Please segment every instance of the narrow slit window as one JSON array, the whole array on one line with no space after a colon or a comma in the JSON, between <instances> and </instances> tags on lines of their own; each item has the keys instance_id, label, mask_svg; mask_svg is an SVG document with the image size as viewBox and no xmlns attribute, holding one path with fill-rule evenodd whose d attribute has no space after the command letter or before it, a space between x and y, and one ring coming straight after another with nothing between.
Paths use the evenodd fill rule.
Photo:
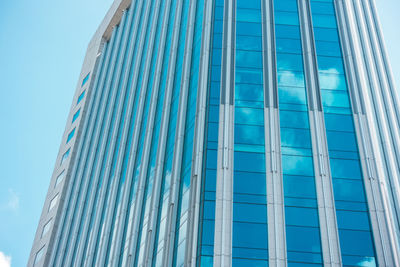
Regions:
<instances>
[{"instance_id":1,"label":"narrow slit window","mask_svg":"<svg viewBox=\"0 0 400 267\"><path fill-rule=\"evenodd\" d=\"M66 143L68 143L74 136L76 130L76 126L68 135Z\"/></svg>"},{"instance_id":2,"label":"narrow slit window","mask_svg":"<svg viewBox=\"0 0 400 267\"><path fill-rule=\"evenodd\" d=\"M47 234L50 229L51 223L52 223L52 219L50 219L45 225L43 228L42 234L41 237L42 238Z\"/></svg>"},{"instance_id":3,"label":"narrow slit window","mask_svg":"<svg viewBox=\"0 0 400 267\"><path fill-rule=\"evenodd\" d=\"M77 104L79 104L85 96L85 94L86 90L84 90L79 96L77 102Z\"/></svg>"},{"instance_id":4,"label":"narrow slit window","mask_svg":"<svg viewBox=\"0 0 400 267\"><path fill-rule=\"evenodd\" d=\"M50 202L50 203L48 211L50 211L55 207L57 203L59 198L59 194L57 194Z\"/></svg>"},{"instance_id":5,"label":"narrow slit window","mask_svg":"<svg viewBox=\"0 0 400 267\"><path fill-rule=\"evenodd\" d=\"M56 188L60 182L64 179L65 175L65 170L64 170L57 176L55 186Z\"/></svg>"},{"instance_id":6,"label":"narrow slit window","mask_svg":"<svg viewBox=\"0 0 400 267\"><path fill-rule=\"evenodd\" d=\"M73 115L72 122L72 123L79 117L81 109L80 109Z\"/></svg>"},{"instance_id":7,"label":"narrow slit window","mask_svg":"<svg viewBox=\"0 0 400 267\"><path fill-rule=\"evenodd\" d=\"M36 254L33 266L34 266L38 263L39 263L43 256L44 252L44 245Z\"/></svg>"},{"instance_id":8,"label":"narrow slit window","mask_svg":"<svg viewBox=\"0 0 400 267\"><path fill-rule=\"evenodd\" d=\"M64 154L61 160L60 166L61 165L65 162L65 160L69 159L68 158L70 153L70 147Z\"/></svg>"},{"instance_id":9,"label":"narrow slit window","mask_svg":"<svg viewBox=\"0 0 400 267\"><path fill-rule=\"evenodd\" d=\"M81 88L82 87L86 84L90 77L90 73L86 75L82 82Z\"/></svg>"}]
</instances>

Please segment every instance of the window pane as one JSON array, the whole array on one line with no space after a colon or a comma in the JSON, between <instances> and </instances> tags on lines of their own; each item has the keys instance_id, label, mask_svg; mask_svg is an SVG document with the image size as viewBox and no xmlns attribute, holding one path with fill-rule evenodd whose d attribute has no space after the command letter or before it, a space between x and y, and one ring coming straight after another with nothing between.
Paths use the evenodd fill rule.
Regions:
<instances>
[{"instance_id":1,"label":"window pane","mask_svg":"<svg viewBox=\"0 0 400 267\"><path fill-rule=\"evenodd\" d=\"M234 133L235 144L241 143L248 144L257 144L259 145L264 144L264 127L262 126L255 126L245 125L235 124L235 135Z\"/></svg>"},{"instance_id":2,"label":"window pane","mask_svg":"<svg viewBox=\"0 0 400 267\"><path fill-rule=\"evenodd\" d=\"M241 67L262 68L262 52L254 51L237 50L236 53L236 66Z\"/></svg>"},{"instance_id":3,"label":"window pane","mask_svg":"<svg viewBox=\"0 0 400 267\"><path fill-rule=\"evenodd\" d=\"M265 224L243 223L244 222L233 222L233 247L261 248L266 249L268 248L268 244L267 225Z\"/></svg>"},{"instance_id":4,"label":"window pane","mask_svg":"<svg viewBox=\"0 0 400 267\"><path fill-rule=\"evenodd\" d=\"M283 172L284 174L293 175L299 175L312 176L314 175L312 157L292 156L286 155L282 155L282 166Z\"/></svg>"},{"instance_id":5,"label":"window pane","mask_svg":"<svg viewBox=\"0 0 400 267\"><path fill-rule=\"evenodd\" d=\"M284 71L278 71L278 86L283 86L300 87L304 87L305 85L304 79L304 75L302 72Z\"/></svg>"},{"instance_id":6,"label":"window pane","mask_svg":"<svg viewBox=\"0 0 400 267\"><path fill-rule=\"evenodd\" d=\"M276 11L274 12L275 18L275 22L276 24L291 25L299 25L299 18L297 13L293 12L288 12Z\"/></svg>"},{"instance_id":7,"label":"window pane","mask_svg":"<svg viewBox=\"0 0 400 267\"><path fill-rule=\"evenodd\" d=\"M287 226L286 229L287 235L286 233L287 239L287 251L297 251L312 252L316 253L321 252L320 241L320 236L318 228Z\"/></svg>"},{"instance_id":8,"label":"window pane","mask_svg":"<svg viewBox=\"0 0 400 267\"><path fill-rule=\"evenodd\" d=\"M301 54L302 52L301 41L297 39L285 39L279 38L281 39L276 39L276 48L277 52L284 53L294 53Z\"/></svg>"},{"instance_id":9,"label":"window pane","mask_svg":"<svg viewBox=\"0 0 400 267\"><path fill-rule=\"evenodd\" d=\"M358 230L370 231L369 220L368 213L366 212L349 211L337 210L337 214L338 226L339 229Z\"/></svg>"},{"instance_id":10,"label":"window pane","mask_svg":"<svg viewBox=\"0 0 400 267\"><path fill-rule=\"evenodd\" d=\"M285 128L281 128L281 145L287 147L294 147L311 148L311 140L310 131L308 130L301 129Z\"/></svg>"},{"instance_id":11,"label":"window pane","mask_svg":"<svg viewBox=\"0 0 400 267\"><path fill-rule=\"evenodd\" d=\"M301 128L308 129L309 125L308 114L305 112L285 111L280 111L280 119L281 127L294 128Z\"/></svg>"},{"instance_id":12,"label":"window pane","mask_svg":"<svg viewBox=\"0 0 400 267\"><path fill-rule=\"evenodd\" d=\"M236 75L235 79L236 83L240 83L257 84L262 84L263 82L263 73L261 69L238 68L237 68L236 69Z\"/></svg>"},{"instance_id":13,"label":"window pane","mask_svg":"<svg viewBox=\"0 0 400 267\"><path fill-rule=\"evenodd\" d=\"M236 43L236 49L243 50L249 50L258 51L262 51L262 41L261 37L252 36L249 36L245 37L241 37L237 38Z\"/></svg>"},{"instance_id":14,"label":"window pane","mask_svg":"<svg viewBox=\"0 0 400 267\"><path fill-rule=\"evenodd\" d=\"M331 159L330 161L331 163L332 177L337 178L360 179L362 178L360 164L358 161L354 160L335 159Z\"/></svg>"},{"instance_id":15,"label":"window pane","mask_svg":"<svg viewBox=\"0 0 400 267\"><path fill-rule=\"evenodd\" d=\"M236 84L235 89L235 99L238 100L259 101L263 101L263 87L262 85L252 84Z\"/></svg>"},{"instance_id":16,"label":"window pane","mask_svg":"<svg viewBox=\"0 0 400 267\"><path fill-rule=\"evenodd\" d=\"M285 197L289 197L310 198L316 198L315 186L314 177L298 176L283 175L284 191L284 193Z\"/></svg>"},{"instance_id":17,"label":"window pane","mask_svg":"<svg viewBox=\"0 0 400 267\"><path fill-rule=\"evenodd\" d=\"M341 249L343 254L353 255L368 256L374 256L374 251L372 243L371 234L370 232L361 231L343 230L339 229L339 233Z\"/></svg>"},{"instance_id":18,"label":"window pane","mask_svg":"<svg viewBox=\"0 0 400 267\"><path fill-rule=\"evenodd\" d=\"M277 65L278 71L281 70L286 70L299 71L303 71L303 64L302 55L290 54L277 53Z\"/></svg>"},{"instance_id":19,"label":"window pane","mask_svg":"<svg viewBox=\"0 0 400 267\"><path fill-rule=\"evenodd\" d=\"M236 152L234 154L234 160L235 170L239 171L260 172L265 172L265 159L264 154L260 153L237 152Z\"/></svg>"},{"instance_id":20,"label":"window pane","mask_svg":"<svg viewBox=\"0 0 400 267\"><path fill-rule=\"evenodd\" d=\"M244 22L238 21L236 24L236 34L239 35L262 36L260 35L262 35L260 23L256 23Z\"/></svg>"},{"instance_id":21,"label":"window pane","mask_svg":"<svg viewBox=\"0 0 400 267\"><path fill-rule=\"evenodd\" d=\"M319 226L318 213L316 209L309 208L291 207L285 207L285 221L286 225L304 226L317 227Z\"/></svg>"},{"instance_id":22,"label":"window pane","mask_svg":"<svg viewBox=\"0 0 400 267\"><path fill-rule=\"evenodd\" d=\"M238 8L237 10L236 19L237 21L246 22L252 22L257 23L261 22L261 12L260 10L244 8Z\"/></svg>"},{"instance_id":23,"label":"window pane","mask_svg":"<svg viewBox=\"0 0 400 267\"><path fill-rule=\"evenodd\" d=\"M265 195L266 193L266 178L265 174L261 173L255 173L243 172L235 171L234 176L234 182L233 184L235 193L250 194L256 194Z\"/></svg>"},{"instance_id":24,"label":"window pane","mask_svg":"<svg viewBox=\"0 0 400 267\"><path fill-rule=\"evenodd\" d=\"M235 123L245 124L254 125L263 125L264 123L264 110L262 109L248 108L240 107L236 107L235 110Z\"/></svg>"},{"instance_id":25,"label":"window pane","mask_svg":"<svg viewBox=\"0 0 400 267\"><path fill-rule=\"evenodd\" d=\"M267 223L267 206L265 205L250 204L240 203L233 203L233 221L247 222L256 223Z\"/></svg>"},{"instance_id":26,"label":"window pane","mask_svg":"<svg viewBox=\"0 0 400 267\"><path fill-rule=\"evenodd\" d=\"M300 30L298 26L282 25L275 25L275 34L277 39L282 38L289 38L296 39L300 40Z\"/></svg>"}]
</instances>

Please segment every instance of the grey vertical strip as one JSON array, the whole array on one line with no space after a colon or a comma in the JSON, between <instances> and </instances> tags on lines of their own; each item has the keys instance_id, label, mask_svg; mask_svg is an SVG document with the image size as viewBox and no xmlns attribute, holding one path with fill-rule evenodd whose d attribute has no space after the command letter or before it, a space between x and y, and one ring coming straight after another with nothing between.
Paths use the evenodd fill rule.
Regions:
<instances>
[{"instance_id":1,"label":"grey vertical strip","mask_svg":"<svg viewBox=\"0 0 400 267\"><path fill-rule=\"evenodd\" d=\"M278 102L277 79L276 56L275 38L274 23L273 5L273 1L268 0L264 0L262 3L262 16L263 32L262 30L263 38L263 65L264 73L263 71L264 84L267 86L264 86L264 102L266 108L272 107L273 108L278 108Z\"/></svg>"},{"instance_id":2,"label":"grey vertical strip","mask_svg":"<svg viewBox=\"0 0 400 267\"><path fill-rule=\"evenodd\" d=\"M267 196L268 249L269 253L268 258L270 266L286 266L286 244L284 214L284 203L283 186L280 150L280 134L279 121L277 75L276 58L274 16L274 6L273 1L266 0L262 2L262 9L263 17L266 18L263 22L263 60L264 78L264 113L265 153Z\"/></svg>"},{"instance_id":3,"label":"grey vertical strip","mask_svg":"<svg viewBox=\"0 0 400 267\"><path fill-rule=\"evenodd\" d=\"M307 86L306 86L308 98L309 105L309 109L312 111L317 110L322 112L322 108L321 95L319 89L319 79L316 54L316 50L315 46L313 29L311 11L309 1L299 0L299 8L300 22L302 37L302 47L305 60L304 69L305 67L305 73L311 73L305 77Z\"/></svg>"},{"instance_id":4,"label":"grey vertical strip","mask_svg":"<svg viewBox=\"0 0 400 267\"><path fill-rule=\"evenodd\" d=\"M139 43L135 65L134 73L131 88L135 88L135 94L130 95L128 103L126 118L132 118L132 116L134 105L133 95L135 95L135 98L139 97L139 105L136 112L135 126L132 144L130 151L130 155L126 179L131 179L133 172L133 163L135 160L139 133L138 129L140 129L143 104L147 88L142 88L139 95L136 93L141 84L138 84L139 71L141 67L143 54L144 44L147 31L150 8L152 3L151 1L143 1L144 4L147 4L144 14L144 20L141 25L143 29L139 38ZM121 176L123 159L128 137L130 120L126 119L124 121L121 141L119 145L113 184L107 202L108 209L106 210L106 214L102 236L99 247L99 252L97 255L96 264L102 266L107 263L105 262L108 251L108 246L109 240L112 235L111 230L112 217L114 212L119 180ZM109 161L106 168L105 175L110 176L111 175L112 157L108 157ZM116 140L116 136L113 140L110 151L114 154ZM122 124L122 120L119 115L117 119ZM118 129L115 127L115 133L118 134Z\"/></svg>"},{"instance_id":5,"label":"grey vertical strip","mask_svg":"<svg viewBox=\"0 0 400 267\"><path fill-rule=\"evenodd\" d=\"M86 120L84 130L85 134L79 144L78 153L78 157L73 167L71 175L70 182L68 186L68 191L66 195L66 199L69 203L73 201L73 191L76 183L78 183L76 176L77 172L78 172L79 162L83 162L86 157L87 152L89 148L87 140L90 140L94 130L95 120ZM95 90L100 90L102 97L96 101L93 112L91 109L91 113L96 114L96 116L99 116L100 102L106 98L103 94L103 88L108 78L112 63L112 59L115 54L115 48L117 45L117 30L114 30L110 43L111 45L107 51L105 71L102 75L99 87ZM64 252L61 247L65 239L65 231L64 227L68 222L66 217L68 214L69 209L68 208L69 205L65 205L62 212L63 216L61 219L63 226L60 228L58 236L56 239L55 251L50 265L57 265L56 261L62 260L61 259L60 255L63 255ZM88 138L86 138L86 134L88 134Z\"/></svg>"},{"instance_id":6,"label":"grey vertical strip","mask_svg":"<svg viewBox=\"0 0 400 267\"><path fill-rule=\"evenodd\" d=\"M109 174L112 157L116 141L116 136L119 126L116 124L113 130L105 129L106 132L112 131L112 134L110 148L108 152L107 162L105 165L106 170L104 171L102 185L100 189L98 202L97 200L94 214L95 218L92 228L91 236L89 236L88 254L85 260L85 264L89 265L93 264L96 247L101 244L96 243L98 239L103 236L98 237L99 234L104 234L99 230L102 215L102 211L105 207L107 191L109 191L108 185L110 179ZM125 90L128 90L127 86L130 78L130 73L132 68L137 62L133 63L135 48L137 41L138 27L140 20L140 16L143 5L143 1L139 2L136 10L135 19L130 45L127 63L121 87ZM130 92L128 103L132 104L135 93L136 92L134 87L128 91ZM120 123L121 117L122 104L117 105L119 109L115 120ZM102 167L100 163L96 170L95 176L100 176ZM103 154L106 144L106 143L102 143ZM133 109L128 105L127 110ZM119 101L123 101L122 97ZM113 177L116 181L117 178Z\"/></svg>"},{"instance_id":7,"label":"grey vertical strip","mask_svg":"<svg viewBox=\"0 0 400 267\"><path fill-rule=\"evenodd\" d=\"M202 36L202 41L200 53L199 82L198 87L195 129L194 144L194 158L190 189L190 194L189 213L188 220L189 224L187 232L188 239L186 247L185 266L195 267L197 254L200 205L200 200L202 180L203 175L202 172L204 148L207 98L207 92L208 86L211 46L211 41L213 10L213 0L205 0L204 7L205 11L204 16Z\"/></svg>"},{"instance_id":8,"label":"grey vertical strip","mask_svg":"<svg viewBox=\"0 0 400 267\"><path fill-rule=\"evenodd\" d=\"M299 0L299 6L300 20L304 59L305 73L307 93L309 101L309 117L312 142L314 168L320 230L322 253L324 264L328 266L341 266L341 256L337 222L331 173L329 169L328 150L326 132L322 108L321 97L319 87L318 70L312 20L310 2L305 0Z\"/></svg>"},{"instance_id":9,"label":"grey vertical strip","mask_svg":"<svg viewBox=\"0 0 400 267\"><path fill-rule=\"evenodd\" d=\"M221 73L222 77L221 82L221 101L219 119L220 117L219 126L217 171L216 201L215 224L214 255L214 266L231 266L232 260L232 226L233 194L233 139L234 117L234 109L231 97L234 83L234 59L233 55L235 47L235 26L235 15L236 1L225 0L224 17L223 44Z\"/></svg>"},{"instance_id":10,"label":"grey vertical strip","mask_svg":"<svg viewBox=\"0 0 400 267\"><path fill-rule=\"evenodd\" d=\"M196 10L197 0L190 0L187 31L185 45L185 51L182 72L182 79L180 87L180 95L177 122L177 127L175 137L175 146L172 166L171 187L169 202L169 206L173 209L171 213L168 214L166 226L167 237L165 242L166 244L164 252L164 262L165 266L172 266L174 251L174 246L176 234L176 225L178 213L179 191L181 180L181 169L185 130L187 103L190 77L192 53L193 53L193 39L196 14Z\"/></svg>"},{"instance_id":11,"label":"grey vertical strip","mask_svg":"<svg viewBox=\"0 0 400 267\"><path fill-rule=\"evenodd\" d=\"M336 10L340 39L343 40L341 43L344 62L345 63L346 75L348 77L349 87L349 91L351 98L352 105L352 109L355 114L365 114L365 103L364 99L362 95L358 93L357 87L362 87L361 78L361 70L355 67L357 63L355 56L356 54L354 50L354 41L355 37L351 38L350 32L351 32L350 26L350 22L348 16L345 16L346 11L343 8L343 2L336 2L335 8Z\"/></svg>"}]
</instances>

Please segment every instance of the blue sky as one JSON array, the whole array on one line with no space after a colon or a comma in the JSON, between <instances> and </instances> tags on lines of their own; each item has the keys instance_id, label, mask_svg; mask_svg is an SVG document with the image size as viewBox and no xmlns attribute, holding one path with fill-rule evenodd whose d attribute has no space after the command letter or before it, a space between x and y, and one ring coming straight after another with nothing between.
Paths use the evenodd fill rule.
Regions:
<instances>
[{"instance_id":1,"label":"blue sky","mask_svg":"<svg viewBox=\"0 0 400 267\"><path fill-rule=\"evenodd\" d=\"M3 255L11 256L12 266L25 266L27 261L51 176L78 78L86 49L91 37L111 4L113 0L18 0L0 0L0 120L1 124L0 141L0 267ZM400 86L400 37L397 18L400 10L400 2L396 0L378 0L377 4L396 82Z\"/></svg>"}]
</instances>

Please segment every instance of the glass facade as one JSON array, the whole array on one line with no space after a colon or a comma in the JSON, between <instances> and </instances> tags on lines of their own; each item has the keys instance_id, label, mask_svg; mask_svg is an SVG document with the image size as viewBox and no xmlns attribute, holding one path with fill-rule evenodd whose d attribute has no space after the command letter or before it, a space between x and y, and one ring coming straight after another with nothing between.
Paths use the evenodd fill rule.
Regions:
<instances>
[{"instance_id":1,"label":"glass facade","mask_svg":"<svg viewBox=\"0 0 400 267\"><path fill-rule=\"evenodd\" d=\"M28 266L201 266L321 266L325 264L348 266L396 266L396 240L385 204L384 185L367 172L370 162L375 160L373 149L365 149L365 130L359 122L364 118L355 111L355 100L361 101L354 85L359 79L352 70L346 23L340 10L341 1L327 0L169 0L139 1L118 0L127 8L115 13L102 29L107 29L101 37L92 68L82 70L86 75L78 89L72 111L72 121L65 132L60 163L56 167L46 206Z\"/></svg>"},{"instance_id":2,"label":"glass facade","mask_svg":"<svg viewBox=\"0 0 400 267\"><path fill-rule=\"evenodd\" d=\"M267 213L265 145L264 126L264 91L262 49L262 23L261 0L237 0L236 5L236 49L235 58L234 133L233 201L232 262L232 266L268 266L268 236Z\"/></svg>"},{"instance_id":3,"label":"glass facade","mask_svg":"<svg viewBox=\"0 0 400 267\"><path fill-rule=\"evenodd\" d=\"M333 0L320 1L312 0L311 5L312 17L317 58L321 97L324 111L326 132L327 138L334 195L342 258L344 266L376 266L376 260L374 244L372 236L364 185L359 152L354 125L350 100L337 26L335 10Z\"/></svg>"},{"instance_id":4,"label":"glass facade","mask_svg":"<svg viewBox=\"0 0 400 267\"><path fill-rule=\"evenodd\" d=\"M298 5L296 0L274 0L274 8L277 75L277 82L279 102L282 172L283 178L287 251L288 266L299 264L322 264L322 251L320 239L319 218L315 183L311 136L304 76L303 57Z\"/></svg>"}]
</instances>

